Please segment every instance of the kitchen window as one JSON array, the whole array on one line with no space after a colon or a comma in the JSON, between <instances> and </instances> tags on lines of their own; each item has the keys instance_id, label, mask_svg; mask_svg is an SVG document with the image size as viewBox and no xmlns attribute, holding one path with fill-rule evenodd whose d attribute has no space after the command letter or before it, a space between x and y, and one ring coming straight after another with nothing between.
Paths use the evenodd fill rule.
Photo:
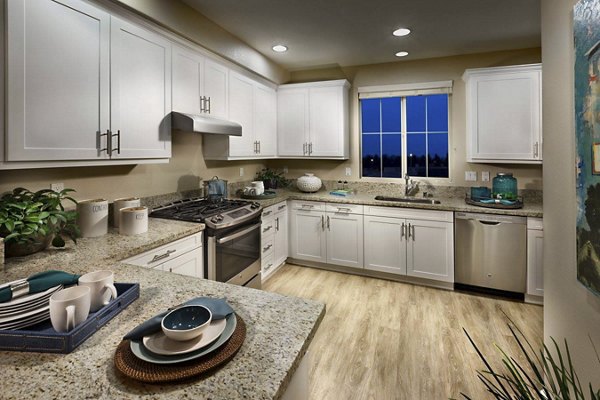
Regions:
<instances>
[{"instance_id":1,"label":"kitchen window","mask_svg":"<svg viewBox=\"0 0 600 400\"><path fill-rule=\"evenodd\" d=\"M439 178L449 178L449 102L452 82L434 82L429 84L417 85L400 85L388 87L359 88L361 132L361 176L372 178L401 178L406 174L416 177Z\"/></svg>"}]
</instances>

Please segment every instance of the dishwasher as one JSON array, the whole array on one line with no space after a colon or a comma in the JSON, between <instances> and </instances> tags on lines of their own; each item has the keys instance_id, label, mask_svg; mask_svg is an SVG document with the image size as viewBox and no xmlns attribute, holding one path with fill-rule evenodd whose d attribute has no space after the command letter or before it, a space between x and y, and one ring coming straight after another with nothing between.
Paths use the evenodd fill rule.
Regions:
<instances>
[{"instance_id":1,"label":"dishwasher","mask_svg":"<svg viewBox=\"0 0 600 400\"><path fill-rule=\"evenodd\" d=\"M455 283L459 286L465 285L518 293L525 293L526 286L527 252L526 248L527 240L527 218L523 217L500 215L456 212L455 217Z\"/></svg>"}]
</instances>

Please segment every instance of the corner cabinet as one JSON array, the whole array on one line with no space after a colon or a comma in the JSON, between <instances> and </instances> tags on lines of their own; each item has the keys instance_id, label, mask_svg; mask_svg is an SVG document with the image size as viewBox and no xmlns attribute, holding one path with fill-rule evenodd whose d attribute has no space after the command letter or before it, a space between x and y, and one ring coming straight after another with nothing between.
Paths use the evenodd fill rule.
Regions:
<instances>
[{"instance_id":1,"label":"corner cabinet","mask_svg":"<svg viewBox=\"0 0 600 400\"><path fill-rule=\"evenodd\" d=\"M310 157L328 159L349 159L349 126L348 93L350 85L345 79L319 82L280 85L278 89L277 112L278 157L283 158L299 158Z\"/></svg>"},{"instance_id":2,"label":"corner cabinet","mask_svg":"<svg viewBox=\"0 0 600 400\"><path fill-rule=\"evenodd\" d=\"M7 0L7 26L6 161L37 161L168 158L171 153L169 114L171 110L171 44L159 35L114 17L86 2L75 0Z\"/></svg>"},{"instance_id":3,"label":"corner cabinet","mask_svg":"<svg viewBox=\"0 0 600 400\"><path fill-rule=\"evenodd\" d=\"M540 218L527 217L527 292L526 301L538 303L543 303L543 297L544 293L543 284L543 220Z\"/></svg>"},{"instance_id":4,"label":"corner cabinet","mask_svg":"<svg viewBox=\"0 0 600 400\"><path fill-rule=\"evenodd\" d=\"M475 163L507 163L538 164L542 162L542 142L541 63L515 66L466 70L462 78L466 83L467 141L467 161Z\"/></svg>"},{"instance_id":5,"label":"corner cabinet","mask_svg":"<svg viewBox=\"0 0 600 400\"><path fill-rule=\"evenodd\" d=\"M454 282L454 247L453 212L385 207L367 206L365 210L364 224L365 248L365 269L399 275L405 275L439 281Z\"/></svg>"},{"instance_id":6,"label":"corner cabinet","mask_svg":"<svg viewBox=\"0 0 600 400\"><path fill-rule=\"evenodd\" d=\"M274 158L277 154L277 142L276 121L277 93L275 89L262 84L246 76L230 70L228 81L228 119L238 123L242 126L242 136L203 135L204 151L204 159L211 160L253 159Z\"/></svg>"},{"instance_id":7,"label":"corner cabinet","mask_svg":"<svg viewBox=\"0 0 600 400\"><path fill-rule=\"evenodd\" d=\"M363 268L363 205L328 204L313 202L293 201L292 205L290 227L291 257L296 259L357 268Z\"/></svg>"}]
</instances>

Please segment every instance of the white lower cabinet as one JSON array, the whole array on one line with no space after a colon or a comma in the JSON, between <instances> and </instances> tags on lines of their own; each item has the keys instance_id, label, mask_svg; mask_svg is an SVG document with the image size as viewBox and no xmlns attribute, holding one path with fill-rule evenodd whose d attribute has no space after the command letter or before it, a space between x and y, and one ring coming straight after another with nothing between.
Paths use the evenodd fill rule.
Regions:
<instances>
[{"instance_id":1,"label":"white lower cabinet","mask_svg":"<svg viewBox=\"0 0 600 400\"><path fill-rule=\"evenodd\" d=\"M527 217L527 252L528 256L527 267L527 294L534 296L544 296L543 283L543 222L541 218L537 218Z\"/></svg>"},{"instance_id":2,"label":"white lower cabinet","mask_svg":"<svg viewBox=\"0 0 600 400\"><path fill-rule=\"evenodd\" d=\"M285 201L263 209L261 232L261 276L263 280L267 278L281 265L286 261L288 254L288 224L287 205Z\"/></svg>"},{"instance_id":3,"label":"white lower cabinet","mask_svg":"<svg viewBox=\"0 0 600 400\"><path fill-rule=\"evenodd\" d=\"M366 207L365 212L365 269L401 275L406 275L440 281L454 282L454 245L452 212L382 207Z\"/></svg>"},{"instance_id":4,"label":"white lower cabinet","mask_svg":"<svg viewBox=\"0 0 600 400\"><path fill-rule=\"evenodd\" d=\"M175 273L200 278L204 278L203 265L204 258L203 253L202 232L194 234L148 251L120 261L121 262Z\"/></svg>"},{"instance_id":5,"label":"white lower cabinet","mask_svg":"<svg viewBox=\"0 0 600 400\"><path fill-rule=\"evenodd\" d=\"M292 205L290 228L291 252L291 257L297 259L345 266L363 269L363 206L327 205L321 203L294 201Z\"/></svg>"}]
</instances>

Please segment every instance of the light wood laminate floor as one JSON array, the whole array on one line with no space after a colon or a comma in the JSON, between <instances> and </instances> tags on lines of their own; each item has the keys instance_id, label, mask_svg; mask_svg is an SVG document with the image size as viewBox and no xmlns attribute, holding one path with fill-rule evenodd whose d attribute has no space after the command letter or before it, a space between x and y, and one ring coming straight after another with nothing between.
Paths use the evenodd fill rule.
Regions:
<instances>
[{"instance_id":1,"label":"light wood laminate floor","mask_svg":"<svg viewBox=\"0 0 600 400\"><path fill-rule=\"evenodd\" d=\"M326 314L310 348L310 400L365 399L383 400L390 399L438 399L461 398L460 393L465 392L475 399L490 398L476 376L476 370L484 367L461 329L465 327L485 354L493 356L500 362L495 344L517 356L516 344L510 333L503 311L513 320L537 349L543 341L543 307L518 302L345 274L286 264L264 284L263 289L281 294L313 299L326 303Z\"/></svg>"}]
</instances>

